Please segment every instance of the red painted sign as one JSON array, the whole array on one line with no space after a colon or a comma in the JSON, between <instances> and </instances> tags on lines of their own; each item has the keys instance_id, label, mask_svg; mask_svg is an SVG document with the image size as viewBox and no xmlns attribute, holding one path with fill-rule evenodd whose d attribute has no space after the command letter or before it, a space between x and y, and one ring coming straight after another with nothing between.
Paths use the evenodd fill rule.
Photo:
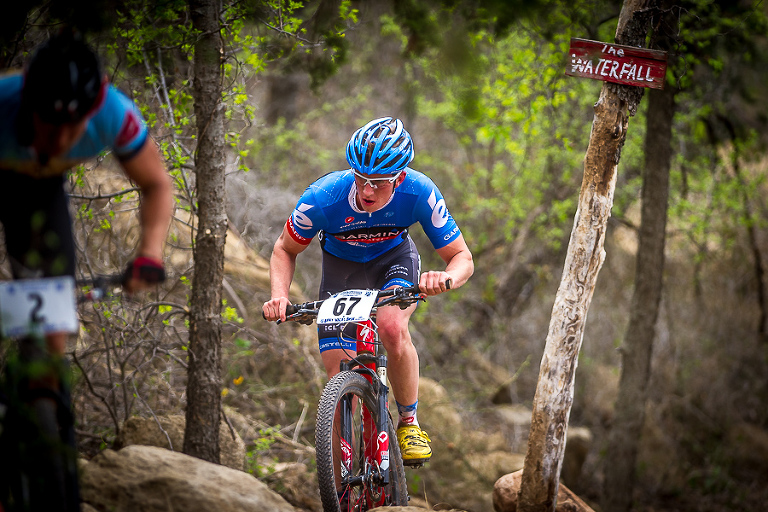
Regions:
<instances>
[{"instance_id":1,"label":"red painted sign","mask_svg":"<svg viewBox=\"0 0 768 512\"><path fill-rule=\"evenodd\" d=\"M570 38L570 61L566 66L565 75L589 78L627 85L659 89L663 89L664 85L667 63L667 53L662 51L606 43L576 38Z\"/></svg>"}]
</instances>

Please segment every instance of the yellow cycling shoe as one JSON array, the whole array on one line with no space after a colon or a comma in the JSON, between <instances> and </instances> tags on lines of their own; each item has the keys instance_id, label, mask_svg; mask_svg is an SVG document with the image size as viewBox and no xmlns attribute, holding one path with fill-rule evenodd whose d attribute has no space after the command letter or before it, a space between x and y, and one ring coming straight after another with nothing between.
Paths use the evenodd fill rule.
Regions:
<instances>
[{"instance_id":1,"label":"yellow cycling shoe","mask_svg":"<svg viewBox=\"0 0 768 512\"><path fill-rule=\"evenodd\" d=\"M404 465L411 466L421 466L430 459L432 455L432 451L428 443L431 441L426 432L416 425L408 425L397 428L396 434L401 451Z\"/></svg>"}]
</instances>

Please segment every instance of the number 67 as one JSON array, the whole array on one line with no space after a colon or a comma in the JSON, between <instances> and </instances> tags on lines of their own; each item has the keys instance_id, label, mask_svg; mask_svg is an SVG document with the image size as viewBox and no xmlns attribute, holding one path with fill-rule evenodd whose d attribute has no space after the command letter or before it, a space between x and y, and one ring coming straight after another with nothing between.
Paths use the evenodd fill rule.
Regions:
<instances>
[{"instance_id":1,"label":"number 67","mask_svg":"<svg viewBox=\"0 0 768 512\"><path fill-rule=\"evenodd\" d=\"M340 297L334 305L333 314L336 316L340 316L344 314L344 310L347 305L347 301L350 302L348 307L346 311L346 315L350 315L354 307L362 300L358 297L348 297L350 298Z\"/></svg>"}]
</instances>

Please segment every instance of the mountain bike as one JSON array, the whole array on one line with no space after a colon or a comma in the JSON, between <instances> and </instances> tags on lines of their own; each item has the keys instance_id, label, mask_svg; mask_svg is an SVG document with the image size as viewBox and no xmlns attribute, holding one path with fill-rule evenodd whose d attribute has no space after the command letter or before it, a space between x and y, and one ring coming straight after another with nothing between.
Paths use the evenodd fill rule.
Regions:
<instances>
[{"instance_id":1,"label":"mountain bike","mask_svg":"<svg viewBox=\"0 0 768 512\"><path fill-rule=\"evenodd\" d=\"M288 306L286 320L309 324L314 320L319 324L333 323L342 325L338 335L341 341L356 341L356 353L340 363L340 372L330 379L323 391L319 402L316 426L316 454L319 486L324 512L363 511L380 506L407 506L408 498L404 466L393 423L388 409L387 360L380 342L375 317L376 310L387 305L396 305L404 309L416 302L426 300L416 285L382 290L349 290L338 293L326 299Z\"/></svg>"},{"instance_id":2,"label":"mountain bike","mask_svg":"<svg viewBox=\"0 0 768 512\"><path fill-rule=\"evenodd\" d=\"M77 453L69 389L69 371L65 360L51 356L46 347L46 334L54 332L78 332L78 323L75 300L75 281L70 276L0 282L0 329L4 345L0 362L0 489L0 510L26 512L49 511L80 511L80 501L77 478ZM77 299L82 301L97 300L109 292L107 287L122 282L122 276L107 276L77 283L89 289Z\"/></svg>"}]
</instances>

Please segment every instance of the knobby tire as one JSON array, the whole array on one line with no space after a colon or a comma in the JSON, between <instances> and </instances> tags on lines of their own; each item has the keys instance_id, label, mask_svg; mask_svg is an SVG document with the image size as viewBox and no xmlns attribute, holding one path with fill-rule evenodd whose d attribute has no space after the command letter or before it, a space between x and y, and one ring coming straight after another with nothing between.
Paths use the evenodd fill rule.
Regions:
<instances>
[{"instance_id":1,"label":"knobby tire","mask_svg":"<svg viewBox=\"0 0 768 512\"><path fill-rule=\"evenodd\" d=\"M352 476L359 476L365 473L365 466L362 461L364 452L361 413L362 407L367 408L377 424L379 419L377 401L372 385L362 375L348 371L336 374L326 385L320 398L316 428L316 452L319 486L324 512L347 512L357 506L362 511L373 507L369 500L380 493L384 495L385 505L396 506L407 506L408 500L405 472L395 430L391 418L387 418L390 457L389 478L390 482L386 488L368 488L368 485L342 490L347 496L348 507L342 509L336 483L341 479L335 475L339 470L339 462L334 463L333 450L333 433L340 430L336 412L345 396L357 397L352 430L353 444Z\"/></svg>"}]
</instances>

